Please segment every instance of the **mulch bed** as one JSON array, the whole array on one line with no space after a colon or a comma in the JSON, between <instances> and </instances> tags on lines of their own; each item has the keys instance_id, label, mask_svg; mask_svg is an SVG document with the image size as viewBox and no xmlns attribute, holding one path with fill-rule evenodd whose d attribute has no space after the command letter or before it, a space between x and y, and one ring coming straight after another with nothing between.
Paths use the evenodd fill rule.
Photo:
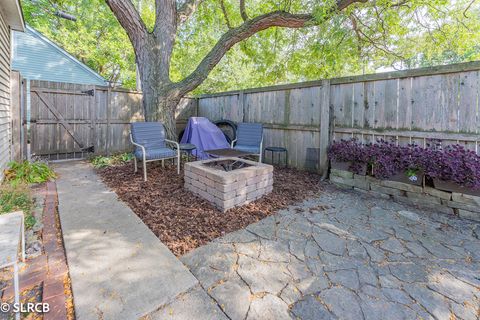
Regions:
<instances>
[{"instance_id":1,"label":"mulch bed","mask_svg":"<svg viewBox=\"0 0 480 320\"><path fill-rule=\"evenodd\" d=\"M155 164L151 164L148 169L148 181L144 183L140 169L137 174L133 174L133 164L104 168L97 171L107 185L116 192L120 199L128 204L132 209L143 221L176 256L180 256L227 233L241 229L270 215L280 210L298 202L322 190L322 185L319 174L283 168L275 168L274 175L274 187L272 193L254 202L239 208L234 208L222 213L207 201L198 197L184 189L183 171L178 176L174 168L168 166L164 169Z\"/></svg>"}]
</instances>

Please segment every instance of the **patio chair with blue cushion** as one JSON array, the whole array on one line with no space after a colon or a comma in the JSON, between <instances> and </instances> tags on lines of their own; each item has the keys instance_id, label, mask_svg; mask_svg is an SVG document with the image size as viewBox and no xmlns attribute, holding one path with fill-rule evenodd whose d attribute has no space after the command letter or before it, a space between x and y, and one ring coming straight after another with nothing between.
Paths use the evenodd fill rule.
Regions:
<instances>
[{"instance_id":1,"label":"patio chair with blue cushion","mask_svg":"<svg viewBox=\"0 0 480 320\"><path fill-rule=\"evenodd\" d=\"M137 159L143 162L144 181L147 181L146 163L149 162L162 160L162 167L165 159L177 159L177 173L180 174L180 151L179 144L174 141L166 139L165 129L162 123L156 122L133 122L131 126L130 140L135 147L134 156L134 160L135 172L137 172ZM167 146L167 142L176 146L176 150L172 149Z\"/></svg>"},{"instance_id":2,"label":"patio chair with blue cushion","mask_svg":"<svg viewBox=\"0 0 480 320\"><path fill-rule=\"evenodd\" d=\"M231 147L237 150L246 152L250 153L259 157L259 162L262 162L263 135L263 125L260 123L237 123L236 139L231 142Z\"/></svg>"}]
</instances>

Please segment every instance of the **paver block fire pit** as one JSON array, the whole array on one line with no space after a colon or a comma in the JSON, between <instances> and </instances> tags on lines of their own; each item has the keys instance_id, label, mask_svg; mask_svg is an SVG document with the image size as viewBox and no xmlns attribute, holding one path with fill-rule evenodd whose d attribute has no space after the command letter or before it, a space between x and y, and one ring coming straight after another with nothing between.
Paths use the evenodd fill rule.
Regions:
<instances>
[{"instance_id":1,"label":"paver block fire pit","mask_svg":"<svg viewBox=\"0 0 480 320\"><path fill-rule=\"evenodd\" d=\"M223 158L219 159L211 159L202 161L190 162L185 164L185 188L210 202L223 211L227 210L234 207L243 205L260 198L264 195L270 193L273 189L273 166L243 159L237 158Z\"/></svg>"}]
</instances>

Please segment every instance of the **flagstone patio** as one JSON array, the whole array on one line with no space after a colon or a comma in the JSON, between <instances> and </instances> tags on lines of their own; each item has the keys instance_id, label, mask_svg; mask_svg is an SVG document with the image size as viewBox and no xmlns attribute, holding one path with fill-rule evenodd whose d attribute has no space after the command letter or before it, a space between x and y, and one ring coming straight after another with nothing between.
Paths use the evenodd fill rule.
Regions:
<instances>
[{"instance_id":1,"label":"flagstone patio","mask_svg":"<svg viewBox=\"0 0 480 320\"><path fill-rule=\"evenodd\" d=\"M230 319L478 319L480 314L480 224L452 216L438 215L386 200L367 197L359 193L343 191L329 186L322 196L263 220L244 229L227 235L180 258Z\"/></svg>"}]
</instances>

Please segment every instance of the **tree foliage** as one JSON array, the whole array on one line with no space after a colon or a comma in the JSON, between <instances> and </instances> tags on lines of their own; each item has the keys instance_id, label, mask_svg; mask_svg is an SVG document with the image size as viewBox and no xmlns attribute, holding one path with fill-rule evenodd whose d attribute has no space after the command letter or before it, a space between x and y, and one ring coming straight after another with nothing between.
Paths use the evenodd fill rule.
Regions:
<instances>
[{"instance_id":1,"label":"tree foliage","mask_svg":"<svg viewBox=\"0 0 480 320\"><path fill-rule=\"evenodd\" d=\"M103 0L23 0L22 6L26 22L33 27L54 41L83 62L98 72L108 80L114 82L122 82L125 87L135 87L135 60L133 50L126 34ZM58 9L73 15L77 18L76 22L59 18L55 14Z\"/></svg>"},{"instance_id":2,"label":"tree foliage","mask_svg":"<svg viewBox=\"0 0 480 320\"><path fill-rule=\"evenodd\" d=\"M477 2L470 0L378 0L352 6L341 12L330 12L336 1L290 0L245 0L245 14L251 17L276 10L283 10L295 13L313 12L318 26L300 29L269 28L233 47L211 73L208 78L195 92L209 92L308 80L369 72L386 68L400 69L476 60L480 58L480 10ZM103 0L22 0L26 22L48 36L112 82L120 82L127 87L135 87L135 57L128 37ZM173 54L170 73L173 81L178 81L189 75L225 32L243 22L239 0L205 0L187 22L179 27ZM132 0L140 11L147 28L152 29L155 21L155 0ZM53 14L57 10L62 10L77 16L77 22L60 19Z\"/></svg>"}]
</instances>

